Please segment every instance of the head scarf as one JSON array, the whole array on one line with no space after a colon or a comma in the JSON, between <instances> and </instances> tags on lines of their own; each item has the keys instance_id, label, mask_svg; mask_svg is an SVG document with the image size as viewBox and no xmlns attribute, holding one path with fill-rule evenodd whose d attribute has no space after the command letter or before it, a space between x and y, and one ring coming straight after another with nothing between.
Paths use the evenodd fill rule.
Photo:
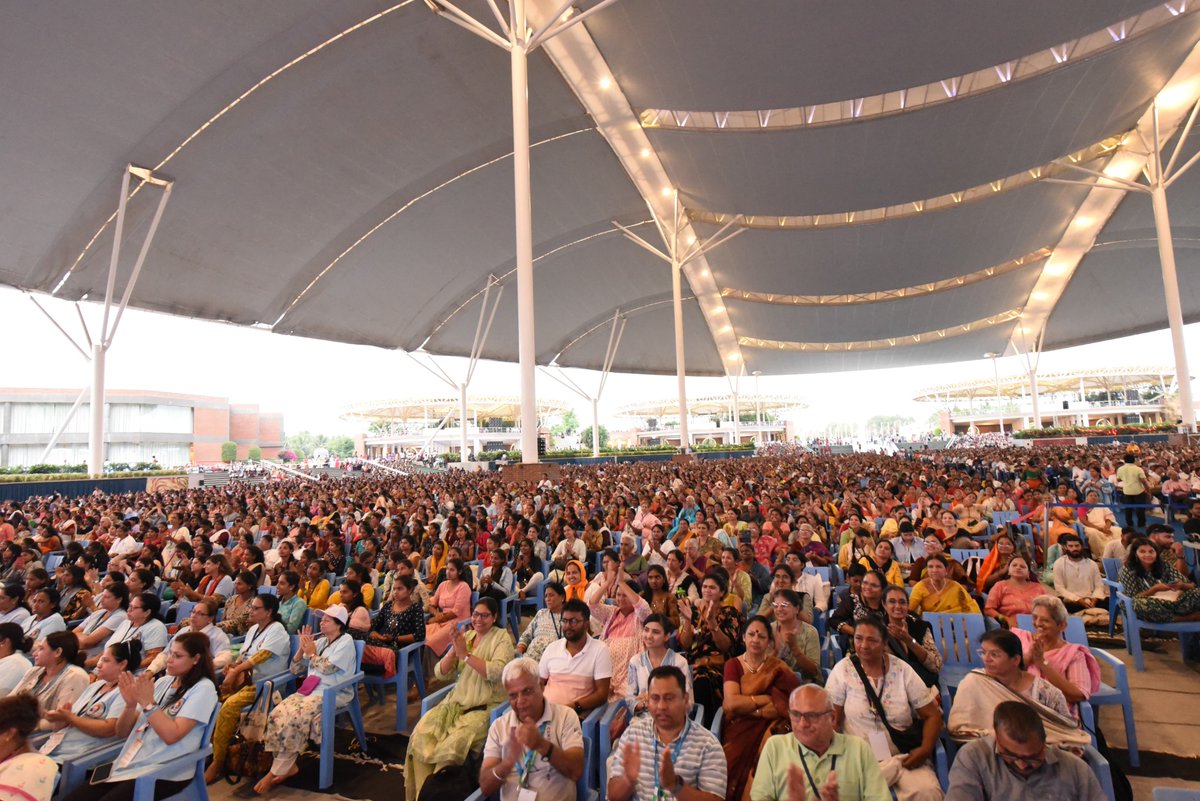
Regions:
<instances>
[{"instance_id":1,"label":"head scarf","mask_svg":"<svg viewBox=\"0 0 1200 801\"><path fill-rule=\"evenodd\" d=\"M577 566L581 578L579 584L566 584L566 600L570 600L577 599L583 601L589 584L584 564L578 560L570 560L565 567L568 567L573 564ZM566 568L564 569L564 584L566 581Z\"/></svg>"}]
</instances>

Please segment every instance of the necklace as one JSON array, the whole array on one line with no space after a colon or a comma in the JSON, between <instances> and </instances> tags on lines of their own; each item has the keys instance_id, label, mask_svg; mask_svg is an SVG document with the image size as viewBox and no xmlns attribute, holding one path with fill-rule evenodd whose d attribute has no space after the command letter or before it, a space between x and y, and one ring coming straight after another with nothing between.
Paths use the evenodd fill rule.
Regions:
<instances>
[{"instance_id":1,"label":"necklace","mask_svg":"<svg viewBox=\"0 0 1200 801\"><path fill-rule=\"evenodd\" d=\"M748 671L753 674L759 672L765 664L765 657L761 660L757 666L751 666L748 655L743 655L742 659Z\"/></svg>"}]
</instances>

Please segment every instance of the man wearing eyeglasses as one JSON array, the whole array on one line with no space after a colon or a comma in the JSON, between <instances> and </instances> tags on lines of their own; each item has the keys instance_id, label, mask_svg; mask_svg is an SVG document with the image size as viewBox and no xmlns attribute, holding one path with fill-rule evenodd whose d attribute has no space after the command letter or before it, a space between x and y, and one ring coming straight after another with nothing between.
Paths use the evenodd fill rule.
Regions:
<instances>
[{"instance_id":1,"label":"man wearing eyeglasses","mask_svg":"<svg viewBox=\"0 0 1200 801\"><path fill-rule=\"evenodd\" d=\"M564 604L561 619L563 637L547 645L539 663L539 671L547 700L570 707L582 718L595 708L607 702L612 678L612 660L608 644L589 636L590 610L586 603L574 598Z\"/></svg>"},{"instance_id":2,"label":"man wearing eyeglasses","mask_svg":"<svg viewBox=\"0 0 1200 801\"><path fill-rule=\"evenodd\" d=\"M870 746L860 738L835 732L833 704L827 692L818 686L810 684L796 688L788 699L792 733L771 736L763 747L750 793L751 801L891 801L890 791Z\"/></svg>"},{"instance_id":3,"label":"man wearing eyeglasses","mask_svg":"<svg viewBox=\"0 0 1200 801\"><path fill-rule=\"evenodd\" d=\"M971 742L958 753L950 774L950 787L944 801L997 801L1022 798L1037 799L1065 798L1074 801L1103 801L1106 797L1097 779L1087 764L1069 752L1047 747L1044 726L1037 712L1023 702L1009 701L997 705L993 714L994 734Z\"/></svg>"}]
</instances>

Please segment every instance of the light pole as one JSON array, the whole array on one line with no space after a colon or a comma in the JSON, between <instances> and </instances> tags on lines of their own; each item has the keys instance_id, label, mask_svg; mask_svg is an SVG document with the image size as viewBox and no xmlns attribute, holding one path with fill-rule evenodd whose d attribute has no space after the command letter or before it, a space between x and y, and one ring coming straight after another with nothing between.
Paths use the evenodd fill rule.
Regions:
<instances>
[{"instance_id":1,"label":"light pole","mask_svg":"<svg viewBox=\"0 0 1200 801\"><path fill-rule=\"evenodd\" d=\"M995 383L995 391L999 421L999 431L1002 436L1004 433L1004 417L1001 402L1000 382L999 382L997 358L1003 354L994 352L983 353L984 358L990 358L993 364Z\"/></svg>"}]
</instances>

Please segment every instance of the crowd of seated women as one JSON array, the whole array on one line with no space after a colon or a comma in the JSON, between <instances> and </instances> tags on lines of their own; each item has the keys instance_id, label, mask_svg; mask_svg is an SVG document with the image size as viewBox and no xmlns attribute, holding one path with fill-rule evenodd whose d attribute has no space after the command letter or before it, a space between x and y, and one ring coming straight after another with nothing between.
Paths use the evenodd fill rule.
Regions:
<instances>
[{"instance_id":1,"label":"crowd of seated women","mask_svg":"<svg viewBox=\"0 0 1200 801\"><path fill-rule=\"evenodd\" d=\"M905 457L799 455L709 463L568 469L558 484L510 485L491 475L443 474L210 490L5 503L0 530L0 684L14 704L37 705L29 735L51 762L105 742L124 743L106 781L72 789L72 799L129 798L138 764L195 749L200 732L214 719L210 781L222 775L226 750L262 679L288 670L305 678L271 713L264 740L274 762L255 787L262 794L298 773L298 754L321 737L321 692L355 670L355 641L364 643L363 670L392 677L399 649L419 642L430 681L454 684L449 695L416 723L406 757L406 797L415 801L426 778L483 747L490 711L506 699L500 674L519 655L536 661L583 636L590 661L576 686L600 689L597 704L624 701L635 718L648 712L651 674L662 667L678 668L702 726L722 718L728 799L748 796L766 739L789 729L789 699L800 684L825 685L839 731L873 742L880 772L901 800L941 797L930 763L945 715L939 677L943 658L925 614L983 615L991 628L979 644L984 666L959 684L947 723L956 738L986 736L994 707L1017 696L1039 706L1053 743L1079 746L1078 705L1099 688L1099 669L1087 648L1065 642L1068 610L1038 568L1070 525L1041 489L1069 479L1071 462L1094 457L1066 451L1046 464L1001 451ZM1122 582L1147 620L1189 619L1200 613L1200 601L1171 544L1121 532ZM1044 513L1032 537L991 519L996 511L1035 517ZM500 604L532 601L514 639ZM1191 472L1196 455L1163 451L1154 455ZM959 546L985 552L959 561L948 553ZM183 786L182 775L161 783L164 793ZM1033 616L1027 631L1016 625L1021 615Z\"/></svg>"}]
</instances>

